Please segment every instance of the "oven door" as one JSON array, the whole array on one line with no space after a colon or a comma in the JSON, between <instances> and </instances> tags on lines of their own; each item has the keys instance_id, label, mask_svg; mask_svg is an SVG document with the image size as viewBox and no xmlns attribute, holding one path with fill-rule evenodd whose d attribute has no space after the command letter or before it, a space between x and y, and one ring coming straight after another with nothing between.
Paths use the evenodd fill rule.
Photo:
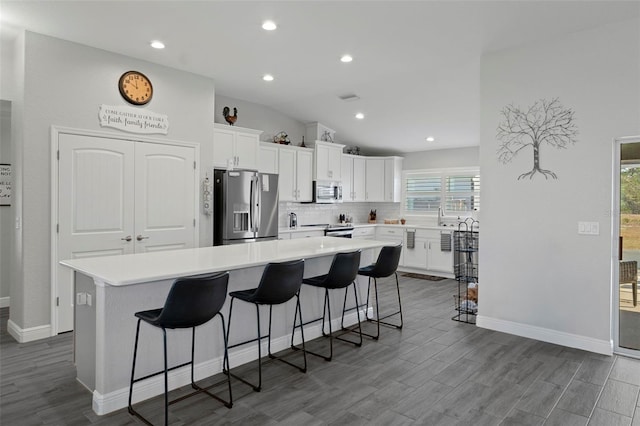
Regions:
<instances>
[{"instance_id":1,"label":"oven door","mask_svg":"<svg viewBox=\"0 0 640 426\"><path fill-rule=\"evenodd\" d=\"M353 233L353 229L349 229L351 230L326 230L325 232L325 236L337 237L344 238L352 238Z\"/></svg>"}]
</instances>

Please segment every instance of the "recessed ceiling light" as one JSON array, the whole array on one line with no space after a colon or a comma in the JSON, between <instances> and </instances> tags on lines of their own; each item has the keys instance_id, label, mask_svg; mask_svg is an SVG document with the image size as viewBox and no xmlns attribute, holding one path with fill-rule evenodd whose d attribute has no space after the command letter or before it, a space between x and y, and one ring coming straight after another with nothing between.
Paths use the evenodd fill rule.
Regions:
<instances>
[{"instance_id":1,"label":"recessed ceiling light","mask_svg":"<svg viewBox=\"0 0 640 426\"><path fill-rule=\"evenodd\" d=\"M273 76L269 74L265 74L263 77L264 82L265 81L268 81L269 82L274 80L274 77Z\"/></svg>"},{"instance_id":2,"label":"recessed ceiling light","mask_svg":"<svg viewBox=\"0 0 640 426\"><path fill-rule=\"evenodd\" d=\"M435 138L431 136L430 136L426 138L426 141L429 142L434 142L435 140Z\"/></svg>"},{"instance_id":3,"label":"recessed ceiling light","mask_svg":"<svg viewBox=\"0 0 640 426\"><path fill-rule=\"evenodd\" d=\"M362 113L357 113L355 116L356 119L364 119L364 114Z\"/></svg>"},{"instance_id":4,"label":"recessed ceiling light","mask_svg":"<svg viewBox=\"0 0 640 426\"><path fill-rule=\"evenodd\" d=\"M165 47L164 43L158 40L154 40L150 42L151 47L152 47L156 49L164 49Z\"/></svg>"},{"instance_id":5,"label":"recessed ceiling light","mask_svg":"<svg viewBox=\"0 0 640 426\"><path fill-rule=\"evenodd\" d=\"M262 27L264 30L271 31L275 30L277 27L277 25L272 21L268 20L263 22Z\"/></svg>"},{"instance_id":6,"label":"recessed ceiling light","mask_svg":"<svg viewBox=\"0 0 640 426\"><path fill-rule=\"evenodd\" d=\"M340 60L344 63L348 63L352 61L353 59L351 55L346 54L342 56Z\"/></svg>"}]
</instances>

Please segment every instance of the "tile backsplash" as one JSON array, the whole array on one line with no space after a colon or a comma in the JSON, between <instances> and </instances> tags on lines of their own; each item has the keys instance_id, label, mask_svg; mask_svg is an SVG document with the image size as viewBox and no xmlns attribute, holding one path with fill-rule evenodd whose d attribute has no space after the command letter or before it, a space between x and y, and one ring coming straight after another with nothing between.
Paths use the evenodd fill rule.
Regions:
<instances>
[{"instance_id":1,"label":"tile backsplash","mask_svg":"<svg viewBox=\"0 0 640 426\"><path fill-rule=\"evenodd\" d=\"M386 219L400 219L400 203L372 203L368 202L358 203L324 204L305 204L289 202L281 202L279 205L279 227L284 228L288 227L289 221L288 213L292 212L296 213L299 225L326 223L339 223L339 214L345 214L352 217L353 223L367 223L370 210L374 208L377 212L377 219L378 223L382 223Z\"/></svg>"}]
</instances>

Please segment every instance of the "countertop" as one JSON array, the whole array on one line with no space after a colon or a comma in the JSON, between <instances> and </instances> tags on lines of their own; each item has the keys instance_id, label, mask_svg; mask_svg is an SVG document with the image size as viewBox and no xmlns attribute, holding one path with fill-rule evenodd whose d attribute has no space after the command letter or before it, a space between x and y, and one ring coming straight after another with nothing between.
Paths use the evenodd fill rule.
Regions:
<instances>
[{"instance_id":1,"label":"countertop","mask_svg":"<svg viewBox=\"0 0 640 426\"><path fill-rule=\"evenodd\" d=\"M448 226L440 226L420 224L395 224L373 223L353 223L344 226L352 225L354 228L369 227L392 227L406 229L420 229L444 231L453 231L458 230L458 225ZM324 228L320 226L306 226L302 225L295 228L279 228L279 233L305 232L312 231L324 231Z\"/></svg>"},{"instance_id":2,"label":"countertop","mask_svg":"<svg viewBox=\"0 0 640 426\"><path fill-rule=\"evenodd\" d=\"M303 238L305 239L279 240L240 244L123 255L78 259L62 260L61 264L93 278L100 285L121 286L202 274L261 266L271 262L280 262L304 258L311 258L331 255L336 253L360 249L364 250L384 246L388 242L380 241L326 237Z\"/></svg>"}]
</instances>

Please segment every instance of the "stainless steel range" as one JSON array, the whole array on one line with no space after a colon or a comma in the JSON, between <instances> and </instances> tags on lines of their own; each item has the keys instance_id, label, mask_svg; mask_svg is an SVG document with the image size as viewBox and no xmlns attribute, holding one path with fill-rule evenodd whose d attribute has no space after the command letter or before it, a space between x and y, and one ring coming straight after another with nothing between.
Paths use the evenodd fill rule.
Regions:
<instances>
[{"instance_id":1,"label":"stainless steel range","mask_svg":"<svg viewBox=\"0 0 640 426\"><path fill-rule=\"evenodd\" d=\"M341 225L330 225L325 228L325 236L339 237L344 238L352 238L354 227L349 225L345 225L339 224Z\"/></svg>"}]
</instances>

